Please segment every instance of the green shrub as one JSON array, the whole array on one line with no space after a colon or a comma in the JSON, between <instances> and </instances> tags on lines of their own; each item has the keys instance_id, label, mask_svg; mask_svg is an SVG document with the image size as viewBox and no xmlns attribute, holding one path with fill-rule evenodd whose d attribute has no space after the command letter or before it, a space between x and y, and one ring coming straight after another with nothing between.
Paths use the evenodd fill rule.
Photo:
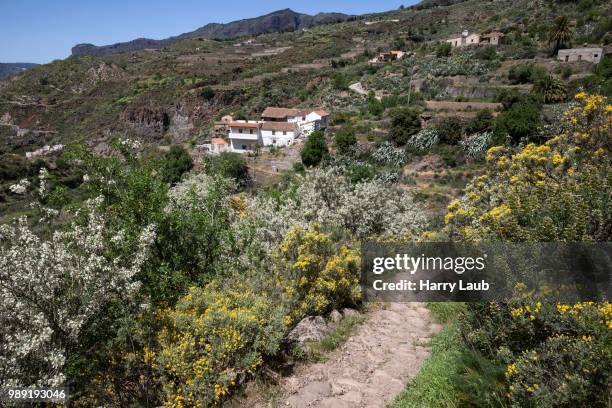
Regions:
<instances>
[{"instance_id":1,"label":"green shrub","mask_svg":"<svg viewBox=\"0 0 612 408\"><path fill-rule=\"evenodd\" d=\"M193 166L193 162L188 152L181 146L173 145L168 152L164 155L162 169L164 180L170 184L174 184L179 181L184 173L190 170Z\"/></svg>"},{"instance_id":2,"label":"green shrub","mask_svg":"<svg viewBox=\"0 0 612 408\"><path fill-rule=\"evenodd\" d=\"M493 115L491 111L487 109L483 109L478 112L474 118L469 121L465 128L466 133L471 134L488 130L492 127L494 119Z\"/></svg>"},{"instance_id":3,"label":"green shrub","mask_svg":"<svg viewBox=\"0 0 612 408\"><path fill-rule=\"evenodd\" d=\"M478 48L478 49L475 54L475 57L480 60L493 60L497 58L497 54L496 47L494 46L486 46Z\"/></svg>"},{"instance_id":4,"label":"green shrub","mask_svg":"<svg viewBox=\"0 0 612 408\"><path fill-rule=\"evenodd\" d=\"M376 98L373 92L368 93L367 104L367 110L370 114L374 116L378 116L382 114L383 113L385 108L383 104Z\"/></svg>"},{"instance_id":5,"label":"green shrub","mask_svg":"<svg viewBox=\"0 0 612 408\"><path fill-rule=\"evenodd\" d=\"M461 140L463 132L463 122L460 118L456 117L444 117L436 126L437 131L440 138L440 142L445 143L451 145L455 145Z\"/></svg>"},{"instance_id":6,"label":"green shrub","mask_svg":"<svg viewBox=\"0 0 612 408\"><path fill-rule=\"evenodd\" d=\"M312 167L317 165L325 158L329 157L329 152L323 131L315 131L307 139L300 153L302 162L307 167Z\"/></svg>"},{"instance_id":7,"label":"green shrub","mask_svg":"<svg viewBox=\"0 0 612 408\"><path fill-rule=\"evenodd\" d=\"M335 133L335 144L338 152L346 154L346 153L350 152L353 147L357 142L354 131L350 128L344 128Z\"/></svg>"},{"instance_id":8,"label":"green shrub","mask_svg":"<svg viewBox=\"0 0 612 408\"><path fill-rule=\"evenodd\" d=\"M515 65L511 68L508 75L509 79L512 83L522 84L523 83L532 83L543 77L547 75L546 69L540 66L532 64L527 64L524 63Z\"/></svg>"},{"instance_id":9,"label":"green shrub","mask_svg":"<svg viewBox=\"0 0 612 408\"><path fill-rule=\"evenodd\" d=\"M347 170L348 176L352 183L356 183L372 179L376 174L375 170L372 166L367 164L355 163L348 166Z\"/></svg>"},{"instance_id":10,"label":"green shrub","mask_svg":"<svg viewBox=\"0 0 612 408\"><path fill-rule=\"evenodd\" d=\"M436 56L439 57L446 57L450 56L452 48L451 44L449 42L445 42L440 44L436 47Z\"/></svg>"},{"instance_id":11,"label":"green shrub","mask_svg":"<svg viewBox=\"0 0 612 408\"><path fill-rule=\"evenodd\" d=\"M390 139L398 146L403 146L407 143L411 136L417 133L421 128L421 119L417 110L410 108L396 108L391 114L391 127L389 134Z\"/></svg>"},{"instance_id":12,"label":"green shrub","mask_svg":"<svg viewBox=\"0 0 612 408\"><path fill-rule=\"evenodd\" d=\"M537 130L541 123L541 106L533 102L520 102L512 105L508 110L501 113L495 120L494 131L499 138L508 135L516 144L523 140L529 140L532 136L537 134Z\"/></svg>"},{"instance_id":13,"label":"green shrub","mask_svg":"<svg viewBox=\"0 0 612 408\"><path fill-rule=\"evenodd\" d=\"M241 154L232 152L224 152L217 156L209 156L206 160L206 167L208 172L222 176L234 180L239 187L242 187L246 185L250 179L248 168L246 160Z\"/></svg>"}]
</instances>

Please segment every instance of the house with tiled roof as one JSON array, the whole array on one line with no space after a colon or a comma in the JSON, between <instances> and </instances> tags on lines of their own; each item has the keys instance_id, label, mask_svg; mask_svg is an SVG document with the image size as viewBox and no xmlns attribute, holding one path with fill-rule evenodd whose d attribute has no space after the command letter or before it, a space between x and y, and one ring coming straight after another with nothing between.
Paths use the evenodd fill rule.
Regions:
<instances>
[{"instance_id":1,"label":"house with tiled roof","mask_svg":"<svg viewBox=\"0 0 612 408\"><path fill-rule=\"evenodd\" d=\"M260 123L255 121L233 121L229 123L229 136L231 147L231 151L235 152L244 153L255 151L260 142Z\"/></svg>"},{"instance_id":2,"label":"house with tiled roof","mask_svg":"<svg viewBox=\"0 0 612 408\"><path fill-rule=\"evenodd\" d=\"M296 139L302 135L308 135L313 131L327 127L330 115L327 111L320 109L295 109L279 107L267 107L262 113L260 121L233 121L228 124L229 130L229 137L232 151L242 153L255 151L258 146L287 146L293 144Z\"/></svg>"},{"instance_id":3,"label":"house with tiled roof","mask_svg":"<svg viewBox=\"0 0 612 408\"><path fill-rule=\"evenodd\" d=\"M470 34L468 30L464 30L462 33L451 36L451 38L447 39L446 42L450 43L452 47L460 47L478 45L499 45L505 35L498 31L493 31L488 33L482 34L472 33Z\"/></svg>"},{"instance_id":4,"label":"house with tiled roof","mask_svg":"<svg viewBox=\"0 0 612 408\"><path fill-rule=\"evenodd\" d=\"M298 136L298 126L296 122L262 122L260 129L261 139L262 146L286 146L291 145Z\"/></svg>"},{"instance_id":5,"label":"house with tiled roof","mask_svg":"<svg viewBox=\"0 0 612 408\"><path fill-rule=\"evenodd\" d=\"M229 146L227 142L222 138L212 138L211 141L211 147L210 149L211 153L215 154L219 154L229 150Z\"/></svg>"}]
</instances>

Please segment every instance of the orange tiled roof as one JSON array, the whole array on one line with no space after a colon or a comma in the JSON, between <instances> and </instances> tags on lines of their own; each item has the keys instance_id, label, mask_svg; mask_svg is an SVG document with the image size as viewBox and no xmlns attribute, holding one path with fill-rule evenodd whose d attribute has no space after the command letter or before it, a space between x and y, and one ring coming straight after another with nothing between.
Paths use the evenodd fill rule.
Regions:
<instances>
[{"instance_id":1,"label":"orange tiled roof","mask_svg":"<svg viewBox=\"0 0 612 408\"><path fill-rule=\"evenodd\" d=\"M245 122L230 122L229 125L230 127L234 127L253 128L257 128L259 127L259 123Z\"/></svg>"},{"instance_id":2,"label":"orange tiled roof","mask_svg":"<svg viewBox=\"0 0 612 408\"><path fill-rule=\"evenodd\" d=\"M227 143L224 139L220 138L212 138L211 141L212 144L219 145L227 144Z\"/></svg>"},{"instance_id":3,"label":"orange tiled roof","mask_svg":"<svg viewBox=\"0 0 612 408\"><path fill-rule=\"evenodd\" d=\"M298 116L305 115L311 111L306 110L294 109L278 107L268 107L262 112L262 117L280 119L285 118L288 116Z\"/></svg>"},{"instance_id":4,"label":"orange tiled roof","mask_svg":"<svg viewBox=\"0 0 612 408\"><path fill-rule=\"evenodd\" d=\"M296 124L295 123L285 122L263 122L261 129L264 130L287 131L295 132L296 128Z\"/></svg>"}]
</instances>

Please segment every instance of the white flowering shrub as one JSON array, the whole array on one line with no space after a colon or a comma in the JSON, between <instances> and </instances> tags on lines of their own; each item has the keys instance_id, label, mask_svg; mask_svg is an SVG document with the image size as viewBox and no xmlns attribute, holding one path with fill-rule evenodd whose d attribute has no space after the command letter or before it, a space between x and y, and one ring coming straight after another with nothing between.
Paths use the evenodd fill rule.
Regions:
<instances>
[{"instance_id":1,"label":"white flowering shrub","mask_svg":"<svg viewBox=\"0 0 612 408\"><path fill-rule=\"evenodd\" d=\"M229 180L211 176L205 173L190 174L181 182L177 184L168 191L168 204L167 211L174 209L193 210L205 210L204 206L207 202L207 198L217 190L221 190L226 201L229 206L229 192L232 187L232 182Z\"/></svg>"},{"instance_id":2,"label":"white flowering shrub","mask_svg":"<svg viewBox=\"0 0 612 408\"><path fill-rule=\"evenodd\" d=\"M383 164L399 167L403 166L406 162L406 155L405 150L398 148L394 147L389 141L384 141L372 154L372 158L377 162Z\"/></svg>"},{"instance_id":3,"label":"white flowering shrub","mask_svg":"<svg viewBox=\"0 0 612 408\"><path fill-rule=\"evenodd\" d=\"M415 233L425 225L425 216L407 192L376 179L353 184L341 176L338 168L316 169L302 177L298 182L297 188L288 190L281 199L261 196L252 201L247 211L249 215L245 221L254 222L258 226L255 230L259 241L272 247L282 241L289 229L296 224L305 229L314 223L343 229L356 239L363 239L374 236L398 234L405 235Z\"/></svg>"},{"instance_id":4,"label":"white flowering shrub","mask_svg":"<svg viewBox=\"0 0 612 408\"><path fill-rule=\"evenodd\" d=\"M43 238L35 234L28 226L25 217L12 225L0 225L0 386L61 386L65 380L63 369L70 349L78 344L82 328L111 298L130 296L140 285L133 278L141 269L148 256L148 249L156 234L152 226L142 231L137 251L124 257L109 257L109 251L122 244L124 237L120 232L110 237L106 227L106 220L96 209L100 203L100 199L87 201L85 214L77 214L67 229L54 232L50 238ZM76 222L83 215L84 222Z\"/></svg>"},{"instance_id":5,"label":"white flowering shrub","mask_svg":"<svg viewBox=\"0 0 612 408\"><path fill-rule=\"evenodd\" d=\"M21 195L25 194L30 183L27 179L21 179L17 184L13 184L9 186L9 190L13 193L16 194Z\"/></svg>"},{"instance_id":6,"label":"white flowering shrub","mask_svg":"<svg viewBox=\"0 0 612 408\"><path fill-rule=\"evenodd\" d=\"M416 134L411 137L407 143L408 147L418 151L427 151L439 143L440 139L439 133L435 127L431 126L421 130Z\"/></svg>"},{"instance_id":7,"label":"white flowering shrub","mask_svg":"<svg viewBox=\"0 0 612 408\"><path fill-rule=\"evenodd\" d=\"M493 139L493 131L484 131L482 132L476 133L463 140L460 141L459 144L465 152L469 158L476 159L484 156L488 148L491 144Z\"/></svg>"}]
</instances>

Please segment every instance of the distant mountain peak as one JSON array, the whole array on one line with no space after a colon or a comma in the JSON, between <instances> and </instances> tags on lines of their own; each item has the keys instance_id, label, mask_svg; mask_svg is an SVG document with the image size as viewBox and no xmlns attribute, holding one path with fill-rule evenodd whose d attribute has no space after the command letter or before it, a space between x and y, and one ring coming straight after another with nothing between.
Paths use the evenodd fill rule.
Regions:
<instances>
[{"instance_id":1,"label":"distant mountain peak","mask_svg":"<svg viewBox=\"0 0 612 408\"><path fill-rule=\"evenodd\" d=\"M102 46L85 43L75 45L72 49L72 56L81 56L85 55L102 56L126 52L132 52L147 49L158 49L168 46L177 41L184 39L198 37L221 40L277 32L307 28L318 25L347 20L351 16L340 13L319 13L313 16L297 12L289 8L271 12L262 16L234 21L227 23L209 23L193 31L176 36L160 40L138 38L131 41Z\"/></svg>"}]
</instances>

